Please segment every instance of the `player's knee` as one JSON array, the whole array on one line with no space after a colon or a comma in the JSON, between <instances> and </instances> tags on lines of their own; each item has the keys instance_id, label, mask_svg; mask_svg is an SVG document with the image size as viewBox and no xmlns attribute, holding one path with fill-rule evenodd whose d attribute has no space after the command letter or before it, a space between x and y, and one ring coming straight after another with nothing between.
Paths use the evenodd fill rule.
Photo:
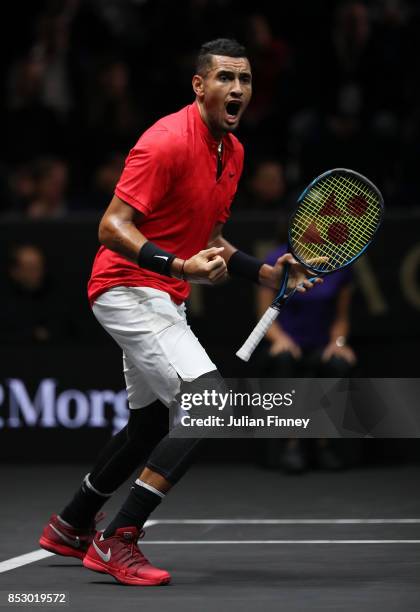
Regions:
<instances>
[{"instance_id":1,"label":"player's knee","mask_svg":"<svg viewBox=\"0 0 420 612\"><path fill-rule=\"evenodd\" d=\"M127 425L127 436L129 441L134 441L146 435L150 435L151 430L158 430L167 433L168 429L168 409L158 400L149 405L138 409L130 409L129 418Z\"/></svg>"},{"instance_id":2,"label":"player's knee","mask_svg":"<svg viewBox=\"0 0 420 612\"><path fill-rule=\"evenodd\" d=\"M168 409L160 401L156 401L148 406L134 410L130 410L129 420L127 426L127 439L126 452L130 454L133 458L139 456L143 461L161 440L166 436L169 430L169 416Z\"/></svg>"},{"instance_id":3,"label":"player's knee","mask_svg":"<svg viewBox=\"0 0 420 612\"><path fill-rule=\"evenodd\" d=\"M179 393L176 399L177 406L183 410L187 410L191 417L202 418L209 415L211 411L217 410L222 398L228 397L228 389L225 381L218 370L213 370L191 381L182 381Z\"/></svg>"}]
</instances>

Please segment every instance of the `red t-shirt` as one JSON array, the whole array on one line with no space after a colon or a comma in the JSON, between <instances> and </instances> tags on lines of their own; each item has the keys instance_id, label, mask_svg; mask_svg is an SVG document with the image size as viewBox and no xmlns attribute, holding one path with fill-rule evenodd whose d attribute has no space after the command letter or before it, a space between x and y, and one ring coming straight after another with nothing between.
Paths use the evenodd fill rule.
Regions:
<instances>
[{"instance_id":1,"label":"red t-shirt","mask_svg":"<svg viewBox=\"0 0 420 612\"><path fill-rule=\"evenodd\" d=\"M207 246L212 231L216 223L226 221L229 216L231 203L236 192L243 165L243 147L235 136L228 134L223 137L223 170L220 178L216 181L217 159L217 143L201 117L197 104L193 103L177 112L161 119L143 134L127 157L124 169L115 190L118 197L145 215L138 229L151 241L163 249L183 259L189 258ZM91 305L101 293L114 286L146 286L166 291L178 305L188 297L190 287L187 282L167 277L139 267L113 251L101 246L96 256L88 286L88 294Z\"/></svg>"}]
</instances>

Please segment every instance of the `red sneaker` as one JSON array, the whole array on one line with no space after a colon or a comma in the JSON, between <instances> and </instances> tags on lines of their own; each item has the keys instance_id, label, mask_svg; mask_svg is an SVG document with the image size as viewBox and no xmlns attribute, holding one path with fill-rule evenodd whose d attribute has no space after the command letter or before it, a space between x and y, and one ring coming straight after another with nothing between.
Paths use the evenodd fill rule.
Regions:
<instances>
[{"instance_id":1,"label":"red sneaker","mask_svg":"<svg viewBox=\"0 0 420 612\"><path fill-rule=\"evenodd\" d=\"M124 527L116 530L115 535L104 539L101 532L97 533L83 560L83 565L89 569L103 573L107 573L114 577L118 582L129 585L149 586L156 585L161 585L169 583L171 578L168 572L155 567L149 562L137 546L138 539L144 535L144 531L134 527Z\"/></svg>"},{"instance_id":2,"label":"red sneaker","mask_svg":"<svg viewBox=\"0 0 420 612\"><path fill-rule=\"evenodd\" d=\"M44 528L43 532L39 541L41 547L51 552L61 555L75 557L81 559L85 556L86 552L94 538L96 531L96 524L104 518L104 513L98 513L95 518L93 523L87 528L76 528L71 526L57 515L52 515L49 522Z\"/></svg>"}]
</instances>

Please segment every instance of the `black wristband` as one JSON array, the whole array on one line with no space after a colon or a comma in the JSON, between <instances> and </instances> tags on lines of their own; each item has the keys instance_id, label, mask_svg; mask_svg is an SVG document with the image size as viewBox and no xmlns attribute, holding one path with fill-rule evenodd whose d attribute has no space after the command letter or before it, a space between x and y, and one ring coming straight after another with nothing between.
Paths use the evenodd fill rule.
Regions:
<instances>
[{"instance_id":1,"label":"black wristband","mask_svg":"<svg viewBox=\"0 0 420 612\"><path fill-rule=\"evenodd\" d=\"M237 250L230 258L227 264L227 269L230 275L234 275L242 277L257 283L259 282L259 271L263 264L260 260L241 251Z\"/></svg>"},{"instance_id":2,"label":"black wristband","mask_svg":"<svg viewBox=\"0 0 420 612\"><path fill-rule=\"evenodd\" d=\"M137 260L140 267L150 270L159 274L171 277L170 269L172 261L174 260L176 256L163 250L152 242L148 241L141 248Z\"/></svg>"}]
</instances>

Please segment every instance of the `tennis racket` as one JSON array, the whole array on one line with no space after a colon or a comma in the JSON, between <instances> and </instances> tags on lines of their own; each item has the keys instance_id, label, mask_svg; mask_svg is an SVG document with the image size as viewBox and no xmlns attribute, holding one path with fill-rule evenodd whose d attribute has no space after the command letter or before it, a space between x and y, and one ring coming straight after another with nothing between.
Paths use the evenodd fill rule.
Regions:
<instances>
[{"instance_id":1,"label":"tennis racket","mask_svg":"<svg viewBox=\"0 0 420 612\"><path fill-rule=\"evenodd\" d=\"M311 281L350 265L364 253L374 238L382 221L384 209L383 197L375 185L365 177L358 173L349 169L337 168L326 172L314 179L298 198L297 207L291 217L288 230L288 250L298 262L314 275ZM287 292L290 264L286 263L279 292L246 341L236 354L242 361L248 361L255 349L277 317L281 309L296 291L296 287Z\"/></svg>"}]
</instances>

